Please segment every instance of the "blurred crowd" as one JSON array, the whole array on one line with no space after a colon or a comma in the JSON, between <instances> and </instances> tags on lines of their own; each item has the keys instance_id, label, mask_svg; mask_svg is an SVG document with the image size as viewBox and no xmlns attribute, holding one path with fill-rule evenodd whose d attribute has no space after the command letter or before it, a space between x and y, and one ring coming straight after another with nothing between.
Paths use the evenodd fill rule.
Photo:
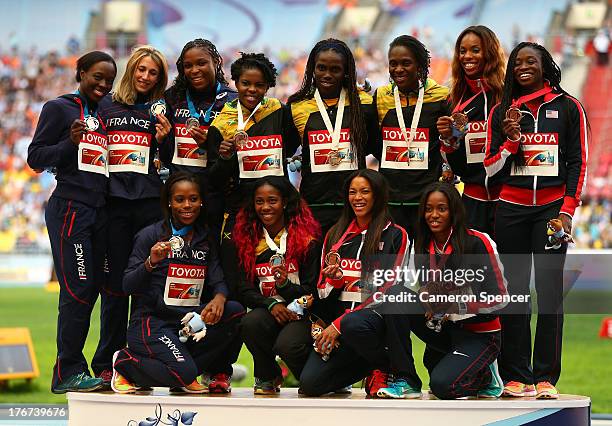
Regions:
<instances>
[{"instance_id":1,"label":"blurred crowd","mask_svg":"<svg viewBox=\"0 0 612 426\"><path fill-rule=\"evenodd\" d=\"M44 221L44 206L55 185L54 176L48 173L36 174L26 164L27 149L33 135L38 116L45 101L75 89L74 68L77 56L61 57L54 53L40 54L33 50L25 53L14 50L0 54L0 253L25 253L50 251ZM610 200L589 200L577 211L574 222L577 247L586 248L612 248L612 235L610 229L610 216L612 209ZM279 73L276 86L268 94L284 101L300 87L308 54L281 50L277 52L267 52L277 65ZM381 51L358 48L354 50L358 66L358 78L362 83L366 76L374 88L388 83L385 54ZM450 67L448 59L434 59L432 63L431 76L442 83L447 79ZM225 58L227 69L233 59L233 55ZM170 65L174 64L174 58L169 58Z\"/></svg>"}]
</instances>

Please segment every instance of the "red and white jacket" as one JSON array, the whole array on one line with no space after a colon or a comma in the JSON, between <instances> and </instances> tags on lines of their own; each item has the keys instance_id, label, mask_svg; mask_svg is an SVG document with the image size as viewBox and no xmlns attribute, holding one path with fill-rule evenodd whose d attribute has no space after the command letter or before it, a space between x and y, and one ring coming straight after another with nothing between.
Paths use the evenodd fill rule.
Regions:
<instances>
[{"instance_id":1,"label":"red and white jacket","mask_svg":"<svg viewBox=\"0 0 612 426\"><path fill-rule=\"evenodd\" d=\"M501 175L502 185L500 200L515 204L527 206L541 206L562 199L563 203L560 212L572 216L576 208L580 203L580 197L586 181L586 170L588 150L588 138L587 119L584 109L578 100L564 93L549 92L535 101L519 105L523 115L520 123L522 135L520 141L510 141L502 131L502 122L505 116L505 111L501 111L499 104L494 107L489 117L486 151L484 165L488 176ZM525 167L517 168L514 163L520 143L525 159Z\"/></svg>"}]
</instances>

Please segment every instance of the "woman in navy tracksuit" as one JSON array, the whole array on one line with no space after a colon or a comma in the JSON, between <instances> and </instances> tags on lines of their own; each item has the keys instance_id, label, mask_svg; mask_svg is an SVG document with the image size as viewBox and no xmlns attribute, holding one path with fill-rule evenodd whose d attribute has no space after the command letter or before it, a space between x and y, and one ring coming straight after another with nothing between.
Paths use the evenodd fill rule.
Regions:
<instances>
[{"instance_id":1,"label":"woman in navy tracksuit","mask_svg":"<svg viewBox=\"0 0 612 426\"><path fill-rule=\"evenodd\" d=\"M133 393L140 387L167 386L191 393L227 393L231 391L230 382L233 362L237 359L242 343L239 338L237 327L244 310L239 303L227 300L227 291L218 257L216 242L210 235L203 221L201 192L198 179L191 174L179 172L170 176L163 189L161 198L165 219L145 228L137 234L123 282L124 291L132 296L133 308L127 335L128 347L116 352L113 359L113 389L120 393ZM190 338L184 343L179 340L179 331L184 316L192 312L203 320L207 327L206 334L201 342ZM195 378L204 371L205 382L201 384ZM180 242L176 247L172 241Z\"/></svg>"},{"instance_id":2,"label":"woman in navy tracksuit","mask_svg":"<svg viewBox=\"0 0 612 426\"><path fill-rule=\"evenodd\" d=\"M28 165L38 171L47 168L55 169L57 186L48 203L45 213L45 219L52 248L54 263L60 285L59 308L57 330L57 356L53 372L52 389L54 393L95 390L103 386L103 379L89 377L88 365L82 352L89 329L90 316L104 279L103 273L106 244L107 211L105 207L108 181L106 128L98 113L98 104L111 89L116 75L116 64L109 55L96 50L81 56L77 62L76 79L80 86L75 94L67 94L46 103L42 110L35 134L28 150ZM101 374L107 361L99 349L94 356L92 363L94 373Z\"/></svg>"},{"instance_id":3,"label":"woman in navy tracksuit","mask_svg":"<svg viewBox=\"0 0 612 426\"><path fill-rule=\"evenodd\" d=\"M488 176L500 176L502 186L495 224L495 236L501 253L508 256L503 257L510 293L529 295L532 254L535 268L535 284L538 295L538 317L532 363L529 304L513 305L513 311L502 317L503 330L500 372L506 383L505 394L511 396L532 396L536 394L538 398L558 398L558 393L554 386L560 376L563 315L563 268L567 246L566 242L555 248L548 244L546 223L552 219L560 220L566 233L571 233L572 216L579 203L586 176L588 127L586 115L581 104L560 87L561 72L546 49L535 43L522 42L513 50L508 61L504 90L501 103L493 108L489 118L486 155L484 163Z\"/></svg>"},{"instance_id":4,"label":"woman in navy tracksuit","mask_svg":"<svg viewBox=\"0 0 612 426\"><path fill-rule=\"evenodd\" d=\"M321 272L312 312L327 325L315 342L317 353L312 350L300 377L301 390L307 395L318 396L329 392L340 391L367 376L366 383L366 392L370 393L374 382L378 383L382 371L388 371L388 359L384 346L384 334L379 331L384 327L383 318L373 310L362 308L372 303L372 274L374 269L392 269L402 263L408 247L408 237L404 229L393 223L388 208L388 185L383 175L370 169L364 169L351 173L344 185L345 206L342 215L326 236L321 262ZM347 324L343 320L347 312L352 312L353 321ZM350 334L351 345L344 342L345 332ZM329 358L326 362L320 354L328 353L331 347ZM362 347L362 351L357 351L355 347ZM334 348L338 342L340 347Z\"/></svg>"},{"instance_id":5,"label":"woman in navy tracksuit","mask_svg":"<svg viewBox=\"0 0 612 426\"><path fill-rule=\"evenodd\" d=\"M500 186L497 177L487 177L483 164L485 150L487 123L489 113L493 106L501 100L505 67L505 56L495 32L481 25L467 27L457 38L452 65L452 76L450 97L453 113L464 113L469 121L463 133L453 128L453 120L450 115L438 118L437 126L440 136L440 148L443 156L451 167L454 174L459 175L464 183L462 199L466 209L468 227L493 235L494 212L499 196Z\"/></svg>"},{"instance_id":6,"label":"woman in navy tracksuit","mask_svg":"<svg viewBox=\"0 0 612 426\"><path fill-rule=\"evenodd\" d=\"M204 39L195 39L185 45L176 63L178 74L173 84L166 92L167 116L172 124L172 130L165 142L160 144L160 158L172 173L179 171L189 172L197 175L201 182L208 217L207 222L214 238L219 236L223 219L223 198L222 193L210 190L208 175L209 170L207 140L207 129L226 103L236 98L236 92L229 88L223 70L223 59L212 42ZM186 126L192 120L198 121L199 126Z\"/></svg>"},{"instance_id":7,"label":"woman in navy tracksuit","mask_svg":"<svg viewBox=\"0 0 612 426\"><path fill-rule=\"evenodd\" d=\"M168 134L171 128L169 121L163 114L154 115L150 107L162 98L167 82L168 68L164 55L151 46L140 46L133 51L127 63L125 72L117 89L112 97L108 96L99 107L107 129L109 145L109 186L108 213L109 219L107 261L110 274L101 297L107 301L101 313L100 350L104 352L106 361L103 374L109 383L112 375L111 357L115 351L125 346L128 317L129 298L122 291L123 276L132 248L134 235L144 227L161 219L162 215L159 203L161 181L154 162L158 145Z\"/></svg>"}]
</instances>

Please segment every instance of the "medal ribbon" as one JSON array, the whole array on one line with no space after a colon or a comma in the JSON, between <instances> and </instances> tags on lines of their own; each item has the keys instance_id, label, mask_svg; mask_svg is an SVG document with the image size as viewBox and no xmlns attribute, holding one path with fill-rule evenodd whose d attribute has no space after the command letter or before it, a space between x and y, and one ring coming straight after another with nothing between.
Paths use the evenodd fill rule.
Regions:
<instances>
[{"instance_id":1,"label":"medal ribbon","mask_svg":"<svg viewBox=\"0 0 612 426\"><path fill-rule=\"evenodd\" d=\"M552 88L549 86L545 86L545 87L533 93L519 97L519 98L513 101L511 106L516 107L520 107L520 104L521 105L539 97L547 94L551 92Z\"/></svg>"},{"instance_id":2,"label":"medal ribbon","mask_svg":"<svg viewBox=\"0 0 612 426\"><path fill-rule=\"evenodd\" d=\"M199 120L201 114L198 113L192 100L189 93L189 90L186 90L186 100L188 108L190 112L190 116L195 118ZM216 96L220 93L221 89L221 83L217 82L215 93L215 98L207 110L205 111L204 116L205 123L208 123L210 120L210 114L212 109L216 102Z\"/></svg>"},{"instance_id":3,"label":"medal ribbon","mask_svg":"<svg viewBox=\"0 0 612 426\"><path fill-rule=\"evenodd\" d=\"M325 124L327 130L332 138L332 151L338 151L341 130L346 98L346 92L344 88L342 88L340 93L337 110L334 128L332 126L327 109L319 93L317 88L314 95L317 105L319 111Z\"/></svg>"},{"instance_id":4,"label":"medal ribbon","mask_svg":"<svg viewBox=\"0 0 612 426\"><path fill-rule=\"evenodd\" d=\"M401 103L398 86L394 86L393 92L395 104L395 108L400 128L403 136L407 144L408 151L415 136L421 113L424 100L424 88L421 84L418 92L418 96L411 124L410 135L407 134Z\"/></svg>"},{"instance_id":5,"label":"medal ribbon","mask_svg":"<svg viewBox=\"0 0 612 426\"><path fill-rule=\"evenodd\" d=\"M429 247L430 261L430 270L442 269L448 259L448 255L452 252L452 245L448 244L453 232L451 228L451 231L446 241L443 246L443 252L441 255L440 262L436 262L436 250L434 246L435 242L433 238L431 239Z\"/></svg>"},{"instance_id":6,"label":"medal ribbon","mask_svg":"<svg viewBox=\"0 0 612 426\"><path fill-rule=\"evenodd\" d=\"M238 99L237 102L237 113L238 119L237 130L239 131L243 131L251 118L253 117L257 110L261 107L262 103L261 102L256 106L248 117L246 121L244 119L241 107L240 101Z\"/></svg>"},{"instance_id":7,"label":"medal ribbon","mask_svg":"<svg viewBox=\"0 0 612 426\"><path fill-rule=\"evenodd\" d=\"M269 248L276 253L283 256L286 252L288 234L286 229L283 229L283 233L281 234L280 241L280 248L276 245L275 241L271 238L268 232L265 227L263 229L266 242Z\"/></svg>"},{"instance_id":8,"label":"medal ribbon","mask_svg":"<svg viewBox=\"0 0 612 426\"><path fill-rule=\"evenodd\" d=\"M335 251L337 252L344 242L349 234L349 233L354 232L354 228L360 229L357 225L355 220L353 220L346 230L337 242L332 246L331 251Z\"/></svg>"},{"instance_id":9,"label":"medal ribbon","mask_svg":"<svg viewBox=\"0 0 612 426\"><path fill-rule=\"evenodd\" d=\"M87 98L81 95L79 90L76 90L74 93L78 96L82 103L81 103L83 111L83 119L85 119L91 115L89 111Z\"/></svg>"},{"instance_id":10,"label":"medal ribbon","mask_svg":"<svg viewBox=\"0 0 612 426\"><path fill-rule=\"evenodd\" d=\"M170 220L170 224L173 236L184 236L194 227L191 225L186 225L179 229L175 228L172 222L172 220Z\"/></svg>"}]
</instances>

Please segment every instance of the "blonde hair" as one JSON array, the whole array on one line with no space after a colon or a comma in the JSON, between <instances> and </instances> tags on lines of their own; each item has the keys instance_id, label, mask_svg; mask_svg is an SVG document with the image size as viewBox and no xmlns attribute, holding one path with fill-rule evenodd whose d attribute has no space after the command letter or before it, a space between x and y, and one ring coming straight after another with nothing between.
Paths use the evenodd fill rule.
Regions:
<instances>
[{"instance_id":1,"label":"blonde hair","mask_svg":"<svg viewBox=\"0 0 612 426\"><path fill-rule=\"evenodd\" d=\"M149 95L149 100L154 100L162 98L168 82L168 66L166 58L160 51L149 45L144 45L135 48L128 60L124 74L115 93L113 95L114 101L129 105L134 105L137 95L133 82L136 69L141 60L146 57L150 57L159 68L159 73L158 80Z\"/></svg>"}]
</instances>

